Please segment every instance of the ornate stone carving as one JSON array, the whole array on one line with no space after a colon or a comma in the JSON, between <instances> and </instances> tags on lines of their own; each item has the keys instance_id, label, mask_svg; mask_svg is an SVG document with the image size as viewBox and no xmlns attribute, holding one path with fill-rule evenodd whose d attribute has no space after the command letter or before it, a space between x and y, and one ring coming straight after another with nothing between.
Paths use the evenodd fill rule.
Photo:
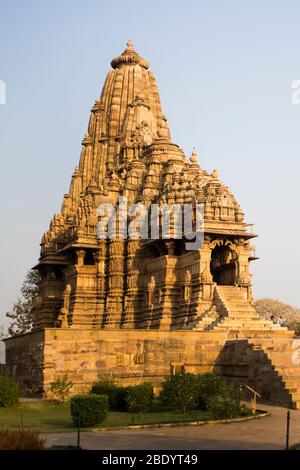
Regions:
<instances>
[{"instance_id":1,"label":"ornate stone carving","mask_svg":"<svg viewBox=\"0 0 300 470\"><path fill-rule=\"evenodd\" d=\"M168 327L170 318L180 318L181 312L176 300L182 296L183 303L190 304L195 293L202 292L212 300L212 291L203 287L214 283L212 270L233 264L236 268L236 282L247 286L250 282L248 265L250 251L242 245L249 237L243 223L243 213L231 192L222 182L216 169L210 174L201 168L195 148L188 160L180 148L172 142L167 121L161 110L160 100L154 77L148 69L148 65L135 51L130 41L123 53L112 61L113 70L109 74L101 96L92 109L87 133L84 138L80 162L73 174L69 192L64 197L62 212L54 216L42 240L41 270L51 254L51 262L63 263L64 268L68 265L66 282L74 286L72 305L72 325L95 325L95 318L103 318L104 327L147 326L149 309L157 315L159 308L163 318L153 323L151 327ZM118 198L121 194L126 196L131 203L142 203L148 207L152 204L179 205L205 203L205 242L185 269L181 267L186 255L184 241L175 240L175 218L171 211L170 239L146 244L142 241L117 238L118 223L115 227L115 239L97 240L97 219L106 220L104 215L96 217L98 204L111 204L119 216ZM178 259L175 264L166 268L163 259ZM60 286L62 304L64 299L62 278ZM225 249L221 254L214 251L217 247ZM180 286L176 285L175 279L180 279ZM128 215L128 223L135 222Z\"/></svg>"},{"instance_id":2,"label":"ornate stone carving","mask_svg":"<svg viewBox=\"0 0 300 470\"><path fill-rule=\"evenodd\" d=\"M63 328L69 327L68 326L68 319L69 309L71 290L71 285L69 284L68 283L63 294L63 305L58 316L57 321L57 326Z\"/></svg>"}]
</instances>

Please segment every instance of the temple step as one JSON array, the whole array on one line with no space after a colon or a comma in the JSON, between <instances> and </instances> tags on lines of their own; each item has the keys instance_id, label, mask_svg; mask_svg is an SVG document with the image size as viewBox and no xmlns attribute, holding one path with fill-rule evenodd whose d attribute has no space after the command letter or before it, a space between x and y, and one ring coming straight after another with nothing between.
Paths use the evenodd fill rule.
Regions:
<instances>
[{"instance_id":1,"label":"temple step","mask_svg":"<svg viewBox=\"0 0 300 470\"><path fill-rule=\"evenodd\" d=\"M215 323L211 329L216 332L228 332L228 338L246 338L253 349L259 354L263 354L266 359L266 365L269 361L271 367L266 374L273 372L278 378L281 389L274 387L272 391L272 401L279 404L286 403L287 406L292 406L296 409L300 409L300 364L294 364L292 355L295 351L293 340L294 333L286 328L260 317L255 310L253 306L243 295L240 289L234 286L217 286L215 290L215 295L214 300L219 312L219 319Z\"/></svg>"}]
</instances>

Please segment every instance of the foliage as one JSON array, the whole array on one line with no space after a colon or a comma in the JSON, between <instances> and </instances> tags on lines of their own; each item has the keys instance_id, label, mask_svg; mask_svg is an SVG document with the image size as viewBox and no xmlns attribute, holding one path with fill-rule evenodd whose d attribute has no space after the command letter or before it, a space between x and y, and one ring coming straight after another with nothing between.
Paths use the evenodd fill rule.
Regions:
<instances>
[{"instance_id":1,"label":"foliage","mask_svg":"<svg viewBox=\"0 0 300 470\"><path fill-rule=\"evenodd\" d=\"M214 419L231 419L240 416L241 412L241 409L239 401L232 400L229 396L219 397L217 401L210 407L211 414Z\"/></svg>"},{"instance_id":2,"label":"foliage","mask_svg":"<svg viewBox=\"0 0 300 470\"><path fill-rule=\"evenodd\" d=\"M218 375L214 373L207 373L203 374L199 374L197 377L198 401L198 406L200 409L207 410L212 407L214 403L220 395L222 396L227 393L228 383L225 379Z\"/></svg>"},{"instance_id":3,"label":"foliage","mask_svg":"<svg viewBox=\"0 0 300 470\"><path fill-rule=\"evenodd\" d=\"M274 317L275 321L278 317L282 317L287 323L300 322L300 309L293 307L289 305L273 299L266 298L264 299L259 299L254 302L254 306L257 312L263 317L269 320Z\"/></svg>"},{"instance_id":4,"label":"foliage","mask_svg":"<svg viewBox=\"0 0 300 470\"><path fill-rule=\"evenodd\" d=\"M38 432L29 430L11 431L6 430L4 431L0 431L0 450L41 450L45 448L45 440L40 437Z\"/></svg>"},{"instance_id":5,"label":"foliage","mask_svg":"<svg viewBox=\"0 0 300 470\"><path fill-rule=\"evenodd\" d=\"M292 445L289 447L289 450L300 450L300 443L296 443Z\"/></svg>"},{"instance_id":6,"label":"foliage","mask_svg":"<svg viewBox=\"0 0 300 470\"><path fill-rule=\"evenodd\" d=\"M107 415L108 411L108 397L104 395L91 394L83 395L79 394L72 397L70 401L71 408L71 412L73 423L77 426L85 427L94 426L104 421Z\"/></svg>"},{"instance_id":7,"label":"foliage","mask_svg":"<svg viewBox=\"0 0 300 470\"><path fill-rule=\"evenodd\" d=\"M253 415L252 408L251 410L248 406L244 405L241 405L240 408L240 415L241 417L245 417ZM257 414L257 411L256 412Z\"/></svg>"},{"instance_id":8,"label":"foliage","mask_svg":"<svg viewBox=\"0 0 300 470\"><path fill-rule=\"evenodd\" d=\"M165 406L184 413L188 410L194 408L196 405L198 397L197 386L197 376L189 373L182 373L169 376L163 384L163 387L160 396L161 403Z\"/></svg>"},{"instance_id":9,"label":"foliage","mask_svg":"<svg viewBox=\"0 0 300 470\"><path fill-rule=\"evenodd\" d=\"M220 376L213 373L209 373L198 375L187 373L182 374L178 374L168 377L164 383L160 398L163 405L184 413L188 410L196 408L209 412L212 417L218 419L226 419L241 415L240 396L240 392L229 382ZM246 414L246 409L242 411Z\"/></svg>"},{"instance_id":10,"label":"foliage","mask_svg":"<svg viewBox=\"0 0 300 470\"><path fill-rule=\"evenodd\" d=\"M298 336L300 336L300 323L299 321L297 322L288 323L288 328L295 331L295 335Z\"/></svg>"},{"instance_id":11,"label":"foliage","mask_svg":"<svg viewBox=\"0 0 300 470\"><path fill-rule=\"evenodd\" d=\"M0 340L3 338L5 338L6 334L5 330L4 325L0 325Z\"/></svg>"},{"instance_id":12,"label":"foliage","mask_svg":"<svg viewBox=\"0 0 300 470\"><path fill-rule=\"evenodd\" d=\"M12 379L3 375L0 375L0 407L5 407L14 405L18 404L20 396L20 389L17 383Z\"/></svg>"},{"instance_id":13,"label":"foliage","mask_svg":"<svg viewBox=\"0 0 300 470\"><path fill-rule=\"evenodd\" d=\"M99 380L93 384L91 389L91 393L99 395L108 395L109 410L114 411L124 411L126 407L125 399L126 391L126 387L118 387L113 381L105 380Z\"/></svg>"},{"instance_id":14,"label":"foliage","mask_svg":"<svg viewBox=\"0 0 300 470\"><path fill-rule=\"evenodd\" d=\"M50 390L58 400L59 401L65 402L66 398L69 396L72 386L73 388L73 383L69 379L68 375L64 374L63 376L58 378L54 381L50 383Z\"/></svg>"},{"instance_id":15,"label":"foliage","mask_svg":"<svg viewBox=\"0 0 300 470\"><path fill-rule=\"evenodd\" d=\"M205 410L209 410L214 418L219 419L225 419L232 418L241 414L240 395L240 391L231 383L222 377L212 373L205 373L207 374L198 375L197 378L198 408Z\"/></svg>"},{"instance_id":16,"label":"foliage","mask_svg":"<svg viewBox=\"0 0 300 470\"><path fill-rule=\"evenodd\" d=\"M151 408L153 402L154 394L152 385L146 382L141 384L133 386L128 386L126 389L125 399L126 405L126 409L130 412L140 412L142 413L149 412Z\"/></svg>"},{"instance_id":17,"label":"foliage","mask_svg":"<svg viewBox=\"0 0 300 470\"><path fill-rule=\"evenodd\" d=\"M27 274L24 282L22 286L20 291L21 295L17 300L10 311L6 313L6 316L11 319L11 323L8 330L10 335L14 336L16 335L23 334L31 330L32 326L32 308L37 297L39 292L39 288L40 276L38 272L34 270L30 270Z\"/></svg>"}]
</instances>

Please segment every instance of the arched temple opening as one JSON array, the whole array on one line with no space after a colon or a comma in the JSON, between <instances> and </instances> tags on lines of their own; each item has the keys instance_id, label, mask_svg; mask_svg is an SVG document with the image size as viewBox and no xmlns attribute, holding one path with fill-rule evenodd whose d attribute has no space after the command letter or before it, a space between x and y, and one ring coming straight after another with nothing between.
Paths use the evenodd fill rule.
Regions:
<instances>
[{"instance_id":1,"label":"arched temple opening","mask_svg":"<svg viewBox=\"0 0 300 470\"><path fill-rule=\"evenodd\" d=\"M210 267L213 280L217 285L230 285L234 286L237 282L237 268L236 253L228 246L218 245L212 249Z\"/></svg>"}]
</instances>

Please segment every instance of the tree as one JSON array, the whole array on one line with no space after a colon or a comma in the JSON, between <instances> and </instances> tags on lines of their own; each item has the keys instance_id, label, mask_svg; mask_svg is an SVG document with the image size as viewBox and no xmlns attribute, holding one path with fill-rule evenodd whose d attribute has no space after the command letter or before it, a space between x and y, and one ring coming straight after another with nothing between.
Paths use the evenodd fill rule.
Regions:
<instances>
[{"instance_id":1,"label":"tree","mask_svg":"<svg viewBox=\"0 0 300 470\"><path fill-rule=\"evenodd\" d=\"M0 340L4 338L5 338L6 335L4 326L2 325L0 325Z\"/></svg>"},{"instance_id":2,"label":"tree","mask_svg":"<svg viewBox=\"0 0 300 470\"><path fill-rule=\"evenodd\" d=\"M34 270L29 270L26 276L20 291L21 295L14 304L11 310L5 314L12 321L8 329L9 334L13 336L26 333L31 330L32 326L32 308L37 297L39 292L39 288L40 276L38 272Z\"/></svg>"},{"instance_id":3,"label":"tree","mask_svg":"<svg viewBox=\"0 0 300 470\"><path fill-rule=\"evenodd\" d=\"M300 322L300 309L289 305L274 299L265 298L263 299L259 299L254 302L254 306L257 312L264 318L269 319L273 316L276 320L280 315L287 323Z\"/></svg>"},{"instance_id":4,"label":"tree","mask_svg":"<svg viewBox=\"0 0 300 470\"><path fill-rule=\"evenodd\" d=\"M73 386L73 384L69 378L67 374L66 374L61 377L58 378L54 381L50 383L50 390L53 394L58 400L59 401L65 402L66 399L70 393L71 389Z\"/></svg>"}]
</instances>

